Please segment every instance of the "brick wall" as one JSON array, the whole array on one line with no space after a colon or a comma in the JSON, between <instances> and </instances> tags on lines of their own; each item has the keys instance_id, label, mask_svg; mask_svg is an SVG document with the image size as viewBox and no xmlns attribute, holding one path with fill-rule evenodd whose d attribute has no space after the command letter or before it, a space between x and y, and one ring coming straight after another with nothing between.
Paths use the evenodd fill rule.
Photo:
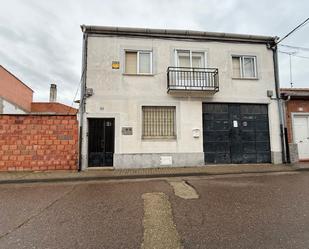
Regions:
<instances>
[{"instance_id":1,"label":"brick wall","mask_svg":"<svg viewBox=\"0 0 309 249\"><path fill-rule=\"evenodd\" d=\"M48 170L77 170L78 148L78 125L76 115L0 115L0 171L10 171L37 170L41 171Z\"/></svg>"},{"instance_id":2,"label":"brick wall","mask_svg":"<svg viewBox=\"0 0 309 249\"><path fill-rule=\"evenodd\" d=\"M287 102L286 110L287 114L287 119L288 137L289 143L292 143L293 141L292 121L292 114L290 113L309 113L309 100L295 100L291 99L291 100Z\"/></svg>"}]
</instances>

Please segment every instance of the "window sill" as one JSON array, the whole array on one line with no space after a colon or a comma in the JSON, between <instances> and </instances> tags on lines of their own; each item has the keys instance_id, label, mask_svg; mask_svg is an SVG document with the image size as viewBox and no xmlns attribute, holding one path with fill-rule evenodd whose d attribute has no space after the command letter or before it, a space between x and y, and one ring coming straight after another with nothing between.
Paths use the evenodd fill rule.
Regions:
<instances>
[{"instance_id":1,"label":"window sill","mask_svg":"<svg viewBox=\"0 0 309 249\"><path fill-rule=\"evenodd\" d=\"M136 74L124 73L121 75L128 76L154 76L154 74Z\"/></svg>"},{"instance_id":2,"label":"window sill","mask_svg":"<svg viewBox=\"0 0 309 249\"><path fill-rule=\"evenodd\" d=\"M232 80L259 80L259 78L246 78L236 77L232 77Z\"/></svg>"}]
</instances>

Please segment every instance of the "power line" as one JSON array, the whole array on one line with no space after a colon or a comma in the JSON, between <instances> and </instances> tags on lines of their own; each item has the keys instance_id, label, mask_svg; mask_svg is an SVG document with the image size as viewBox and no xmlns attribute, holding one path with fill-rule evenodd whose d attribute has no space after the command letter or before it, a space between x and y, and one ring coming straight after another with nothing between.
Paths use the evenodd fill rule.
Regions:
<instances>
[{"instance_id":1,"label":"power line","mask_svg":"<svg viewBox=\"0 0 309 249\"><path fill-rule=\"evenodd\" d=\"M300 50L309 51L309 48L304 47L300 47L294 46L283 44L279 44L280 46L288 48Z\"/></svg>"},{"instance_id":2,"label":"power line","mask_svg":"<svg viewBox=\"0 0 309 249\"><path fill-rule=\"evenodd\" d=\"M297 52L293 51L295 52L280 51L280 50L277 52L289 55L296 57L305 59L309 59L309 57L297 55L295 53Z\"/></svg>"},{"instance_id":3,"label":"power line","mask_svg":"<svg viewBox=\"0 0 309 249\"><path fill-rule=\"evenodd\" d=\"M278 44L288 37L289 36L300 28L304 26L308 23L309 19L308 17L307 19L302 22L302 23L297 26L282 38L276 43Z\"/></svg>"},{"instance_id":4,"label":"power line","mask_svg":"<svg viewBox=\"0 0 309 249\"><path fill-rule=\"evenodd\" d=\"M78 85L74 96L71 104L68 108L67 116L69 114L72 107L73 107L74 101L76 98L80 88L82 84L83 77L85 72L85 69L83 69L80 81L79 80Z\"/></svg>"},{"instance_id":5,"label":"power line","mask_svg":"<svg viewBox=\"0 0 309 249\"><path fill-rule=\"evenodd\" d=\"M309 57L297 55L292 55L292 56L305 59L309 59Z\"/></svg>"}]
</instances>

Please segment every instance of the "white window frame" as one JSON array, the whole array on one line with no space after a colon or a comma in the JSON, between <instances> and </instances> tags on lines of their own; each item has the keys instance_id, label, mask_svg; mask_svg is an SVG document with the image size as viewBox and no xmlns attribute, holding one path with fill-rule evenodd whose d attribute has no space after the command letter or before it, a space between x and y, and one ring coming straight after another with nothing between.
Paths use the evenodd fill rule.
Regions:
<instances>
[{"instance_id":1,"label":"white window frame","mask_svg":"<svg viewBox=\"0 0 309 249\"><path fill-rule=\"evenodd\" d=\"M137 50L125 49L124 52L124 74L131 75L153 75L153 51L151 50ZM137 70L136 74L134 74L126 73L126 63L125 65L126 59L126 53L128 52L136 52L137 54L137 58L136 62L137 62L136 68L137 66ZM150 54L150 72L148 73L140 73L139 70L140 70L139 65L139 57L140 53L143 53Z\"/></svg>"},{"instance_id":2,"label":"white window frame","mask_svg":"<svg viewBox=\"0 0 309 249\"><path fill-rule=\"evenodd\" d=\"M207 68L207 52L203 50L187 49L176 49L174 50L175 58L175 66L178 67L179 67L179 65L178 52L185 51L189 51L190 57L190 66L192 69L192 54L193 52L202 53L204 54L204 67L202 68Z\"/></svg>"},{"instance_id":3,"label":"white window frame","mask_svg":"<svg viewBox=\"0 0 309 249\"><path fill-rule=\"evenodd\" d=\"M239 58L240 68L240 78L243 79L258 79L257 70L257 56L253 55L241 55L233 54L231 58L233 58L232 59L236 57ZM252 77L244 76L243 69L243 62L245 58L253 59L254 63L254 76ZM239 78L234 76L233 64L232 67L232 78L239 79Z\"/></svg>"}]
</instances>

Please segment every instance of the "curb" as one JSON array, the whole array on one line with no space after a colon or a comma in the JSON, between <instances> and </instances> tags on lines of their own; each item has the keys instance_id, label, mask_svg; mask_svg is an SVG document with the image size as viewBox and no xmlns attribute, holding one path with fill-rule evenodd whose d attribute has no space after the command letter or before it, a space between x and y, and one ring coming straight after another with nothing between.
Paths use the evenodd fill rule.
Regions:
<instances>
[{"instance_id":1,"label":"curb","mask_svg":"<svg viewBox=\"0 0 309 249\"><path fill-rule=\"evenodd\" d=\"M229 172L215 173L217 172L210 173L212 172L202 172L180 173L176 173L172 174L170 173L166 174L162 173L156 174L147 174L149 175L143 174L130 175L100 176L89 176L73 177L51 178L53 177L47 178L39 178L21 179L23 178L16 179L4 180L0 180L0 185L5 184L14 184L21 183L19 184L28 183L36 183L71 182L79 182L112 180L125 180L140 179L163 178L170 177L168 178L177 177L203 176L227 175L245 174L249 174L256 173L254 174L277 173L279 172L284 173L298 171L309 171L309 168L297 168L299 169L281 170L273 170L253 171L255 170L249 171Z\"/></svg>"},{"instance_id":2,"label":"curb","mask_svg":"<svg viewBox=\"0 0 309 249\"><path fill-rule=\"evenodd\" d=\"M293 169L296 171L309 171L309 168L295 168L297 169Z\"/></svg>"}]
</instances>

